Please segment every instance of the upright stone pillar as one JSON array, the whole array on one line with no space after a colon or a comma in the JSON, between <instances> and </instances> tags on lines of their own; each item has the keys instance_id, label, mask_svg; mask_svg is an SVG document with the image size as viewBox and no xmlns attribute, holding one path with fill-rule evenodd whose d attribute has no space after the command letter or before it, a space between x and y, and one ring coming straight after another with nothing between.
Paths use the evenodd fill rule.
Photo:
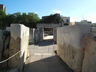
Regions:
<instances>
[{"instance_id":1,"label":"upright stone pillar","mask_svg":"<svg viewBox=\"0 0 96 72\"><path fill-rule=\"evenodd\" d=\"M40 41L43 41L43 28L39 28L39 35L38 36Z\"/></svg>"},{"instance_id":2,"label":"upright stone pillar","mask_svg":"<svg viewBox=\"0 0 96 72\"><path fill-rule=\"evenodd\" d=\"M19 68L20 70L21 71L23 67L23 63L25 62L27 57L28 57L28 52L29 38L29 28L24 26L25 25L17 24L12 24L11 27L11 38L9 52L9 56L11 56L17 53L18 51L19 53L17 55L10 59L8 63L10 68Z\"/></svg>"},{"instance_id":3,"label":"upright stone pillar","mask_svg":"<svg viewBox=\"0 0 96 72\"><path fill-rule=\"evenodd\" d=\"M4 31L0 30L0 62L1 60L3 47L3 32Z\"/></svg>"},{"instance_id":4,"label":"upright stone pillar","mask_svg":"<svg viewBox=\"0 0 96 72\"><path fill-rule=\"evenodd\" d=\"M80 25L76 25L72 26L61 27L57 29L57 42L58 48L57 53L66 64L72 69L76 72L82 72L82 66L84 55L84 46L82 45L84 45L83 41L83 37L88 33L90 29L90 25L83 24L85 25L81 24Z\"/></svg>"},{"instance_id":5,"label":"upright stone pillar","mask_svg":"<svg viewBox=\"0 0 96 72\"><path fill-rule=\"evenodd\" d=\"M35 43L34 39L35 41L35 29L33 28L31 29L30 30L29 40L30 44L34 44Z\"/></svg>"},{"instance_id":6,"label":"upright stone pillar","mask_svg":"<svg viewBox=\"0 0 96 72\"><path fill-rule=\"evenodd\" d=\"M57 40L57 28L53 28L53 30L54 34L53 32L54 37L54 41L56 44Z\"/></svg>"}]
</instances>

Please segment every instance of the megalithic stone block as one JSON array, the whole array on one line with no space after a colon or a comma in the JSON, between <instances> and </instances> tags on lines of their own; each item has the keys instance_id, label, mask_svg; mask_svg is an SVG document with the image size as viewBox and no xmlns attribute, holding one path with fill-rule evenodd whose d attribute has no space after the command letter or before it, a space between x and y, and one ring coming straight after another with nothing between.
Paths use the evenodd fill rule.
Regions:
<instances>
[{"instance_id":1,"label":"megalithic stone block","mask_svg":"<svg viewBox=\"0 0 96 72\"><path fill-rule=\"evenodd\" d=\"M10 28L11 32L11 38L9 52L9 56L11 56L18 52L18 51L22 51L15 56L16 57L11 58L8 62L9 67L12 68L17 68L15 67L20 68L22 68L24 63L25 62L27 57L28 57L28 53L29 39L29 28L21 24L11 24L11 30Z\"/></svg>"},{"instance_id":2,"label":"megalithic stone block","mask_svg":"<svg viewBox=\"0 0 96 72\"><path fill-rule=\"evenodd\" d=\"M76 72L81 72L82 70L82 66L84 54L83 46L82 41L83 38L86 34L87 33L89 32L90 26L90 25L85 24L81 24L79 25L70 26L62 27L57 29L57 40L58 48L57 53L66 64L72 69Z\"/></svg>"},{"instance_id":3,"label":"megalithic stone block","mask_svg":"<svg viewBox=\"0 0 96 72\"><path fill-rule=\"evenodd\" d=\"M4 31L0 30L0 60L1 62L2 55L3 51L2 53L3 47L3 32Z\"/></svg>"},{"instance_id":4,"label":"megalithic stone block","mask_svg":"<svg viewBox=\"0 0 96 72\"><path fill-rule=\"evenodd\" d=\"M84 50L85 50L84 55L85 53L83 62L82 66L83 64L82 68L82 72L96 72L96 36L95 38L94 34L89 34L85 36L84 41L85 45Z\"/></svg>"}]
</instances>

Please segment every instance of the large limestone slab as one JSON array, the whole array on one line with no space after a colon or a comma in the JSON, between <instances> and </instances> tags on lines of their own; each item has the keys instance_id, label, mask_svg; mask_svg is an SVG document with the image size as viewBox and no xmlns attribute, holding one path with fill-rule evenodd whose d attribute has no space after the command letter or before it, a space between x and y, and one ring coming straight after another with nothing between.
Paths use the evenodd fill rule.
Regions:
<instances>
[{"instance_id":1,"label":"large limestone slab","mask_svg":"<svg viewBox=\"0 0 96 72\"><path fill-rule=\"evenodd\" d=\"M2 57L2 56L3 44L3 32L4 31L0 30L0 62Z\"/></svg>"},{"instance_id":2,"label":"large limestone slab","mask_svg":"<svg viewBox=\"0 0 96 72\"><path fill-rule=\"evenodd\" d=\"M96 72L96 37L93 36L93 34L90 34L86 35L84 39L85 44L84 51L85 49L84 55L85 53L84 57L84 60L82 66L83 64L82 68L82 72Z\"/></svg>"},{"instance_id":3,"label":"large limestone slab","mask_svg":"<svg viewBox=\"0 0 96 72\"><path fill-rule=\"evenodd\" d=\"M30 29L29 40L30 44L34 44L35 42L35 29L33 28Z\"/></svg>"},{"instance_id":4,"label":"large limestone slab","mask_svg":"<svg viewBox=\"0 0 96 72\"><path fill-rule=\"evenodd\" d=\"M11 38L9 52L9 56L11 56L18 52L18 51L22 51L16 55L16 56L9 60L9 67L14 68L19 67L19 68L23 66L23 64L26 60L26 59L28 56L28 52L29 38L29 28L24 26L25 25L19 24L12 24L10 29L11 31Z\"/></svg>"},{"instance_id":5,"label":"large limestone slab","mask_svg":"<svg viewBox=\"0 0 96 72\"><path fill-rule=\"evenodd\" d=\"M81 24L83 25L78 25L70 26L62 27L57 29L57 40L58 48L57 52L58 54L64 62L66 62L67 65L75 71L78 72L80 72L82 67L83 56L84 56L83 52L83 48L82 39L84 35L85 37L85 34L89 32L90 26L91 25Z\"/></svg>"},{"instance_id":6,"label":"large limestone slab","mask_svg":"<svg viewBox=\"0 0 96 72\"><path fill-rule=\"evenodd\" d=\"M53 28L53 33L54 31L53 35L54 33L54 41L57 42L57 28Z\"/></svg>"}]
</instances>

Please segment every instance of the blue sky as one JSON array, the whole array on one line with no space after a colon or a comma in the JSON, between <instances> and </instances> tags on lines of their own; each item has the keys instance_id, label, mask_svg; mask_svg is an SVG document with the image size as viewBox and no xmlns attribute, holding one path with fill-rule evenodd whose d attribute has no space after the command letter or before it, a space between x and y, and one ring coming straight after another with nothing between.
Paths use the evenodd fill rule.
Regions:
<instances>
[{"instance_id":1,"label":"blue sky","mask_svg":"<svg viewBox=\"0 0 96 72\"><path fill-rule=\"evenodd\" d=\"M6 10L7 14L13 13L16 12L26 12L26 13L30 12L34 12L38 14L39 16L40 17L56 13L59 13L64 16L69 16L71 19L71 21L79 21L85 19L90 20L88 21L96 22L96 0L0 0L0 4L4 4L6 6Z\"/></svg>"}]
</instances>

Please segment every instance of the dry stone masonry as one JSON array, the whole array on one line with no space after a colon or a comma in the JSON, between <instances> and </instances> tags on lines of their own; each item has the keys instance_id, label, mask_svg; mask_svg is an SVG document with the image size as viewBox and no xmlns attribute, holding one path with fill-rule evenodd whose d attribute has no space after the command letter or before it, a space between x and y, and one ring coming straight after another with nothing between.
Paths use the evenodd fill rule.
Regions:
<instances>
[{"instance_id":1,"label":"dry stone masonry","mask_svg":"<svg viewBox=\"0 0 96 72\"><path fill-rule=\"evenodd\" d=\"M37 29L30 29L30 31L29 32L29 28L21 24L11 24L11 27L5 30L0 30L0 61L4 60L16 54L16 55L7 61L2 64L0 64L0 68L4 66L4 67L13 68L17 71L22 72L23 66L26 61L26 60L29 55L28 47L30 41L33 44L39 42L43 40L43 32L44 28L53 28L54 40L55 41L57 41L58 48L57 53L60 58L71 68L76 72L96 72L96 40L96 27L91 27L91 25L90 24L78 23L72 26L65 26L63 27L59 24L39 24L37 25Z\"/></svg>"}]
</instances>

